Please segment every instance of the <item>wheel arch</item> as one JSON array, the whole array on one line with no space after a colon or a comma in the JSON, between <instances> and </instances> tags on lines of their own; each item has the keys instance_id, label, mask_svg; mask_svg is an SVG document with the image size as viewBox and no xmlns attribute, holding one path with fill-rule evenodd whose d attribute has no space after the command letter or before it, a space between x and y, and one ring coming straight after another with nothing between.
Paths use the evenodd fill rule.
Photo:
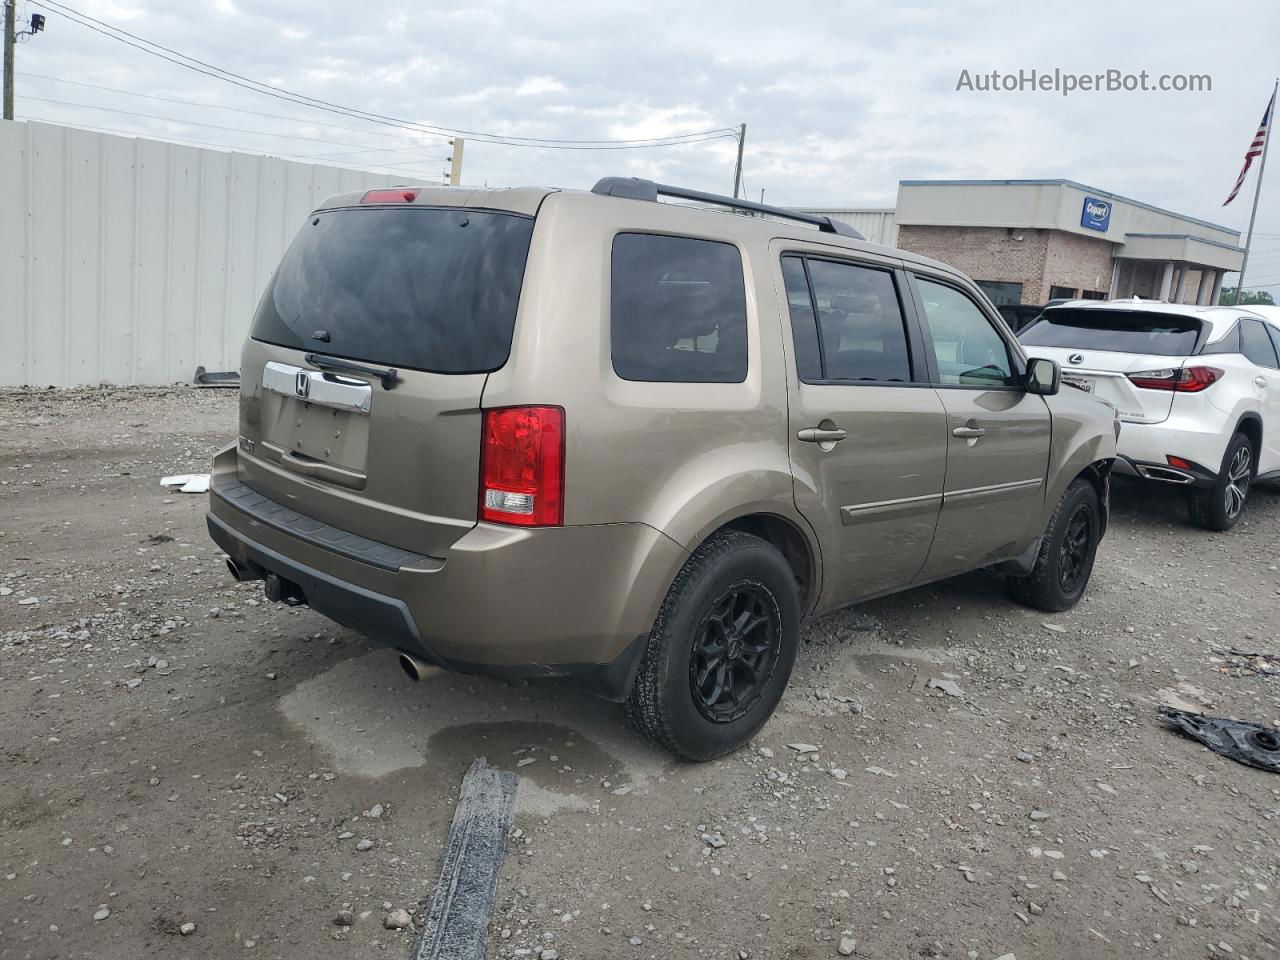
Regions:
<instances>
[{"instance_id":1,"label":"wheel arch","mask_svg":"<svg viewBox=\"0 0 1280 960\"><path fill-rule=\"evenodd\" d=\"M1109 523L1110 501L1109 497L1110 481L1110 476L1114 463L1114 459L1106 459L1092 462L1079 472L1074 479L1084 478L1094 487L1102 507L1100 522L1099 538L1105 535Z\"/></svg>"},{"instance_id":2,"label":"wheel arch","mask_svg":"<svg viewBox=\"0 0 1280 960\"><path fill-rule=\"evenodd\" d=\"M778 549L791 568L799 589L801 611L808 613L816 601L821 580L819 555L816 544L794 519L770 512L758 512L741 515L725 522L709 533L706 540L723 530L736 530L758 536Z\"/></svg>"},{"instance_id":3,"label":"wheel arch","mask_svg":"<svg viewBox=\"0 0 1280 960\"><path fill-rule=\"evenodd\" d=\"M1255 411L1247 411L1238 418L1233 434L1244 432L1253 446L1253 469L1256 476L1263 448L1263 431L1264 427L1261 415Z\"/></svg>"}]
</instances>

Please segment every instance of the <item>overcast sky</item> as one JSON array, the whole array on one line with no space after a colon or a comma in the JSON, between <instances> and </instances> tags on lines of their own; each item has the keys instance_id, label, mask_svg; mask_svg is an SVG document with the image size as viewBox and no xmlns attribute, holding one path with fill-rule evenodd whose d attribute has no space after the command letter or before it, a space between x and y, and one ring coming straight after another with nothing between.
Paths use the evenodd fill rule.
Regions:
<instances>
[{"instance_id":1,"label":"overcast sky","mask_svg":"<svg viewBox=\"0 0 1280 960\"><path fill-rule=\"evenodd\" d=\"M433 2L283 0L69 0L72 8L219 67L320 99L424 123L509 136L588 139L646 138L748 124L744 170L748 195L784 205L892 206L900 178L1066 178L1243 230L1257 172L1232 206L1222 208L1280 69L1280 4L1270 0L1039 3L954 1L938 8L874 2L663 2ZM19 47L17 117L47 120L430 178L446 168L447 143L271 99L174 65L99 35L30 0L19 0L19 14L46 13L47 31ZM587 187L604 174L642 175L718 192L731 192L735 141L726 139L655 149L577 151L520 148L468 139L463 182ZM957 92L959 73L1031 70L1210 75L1210 93ZM1269 287L1280 301L1280 157L1271 157L1248 282Z\"/></svg>"}]
</instances>

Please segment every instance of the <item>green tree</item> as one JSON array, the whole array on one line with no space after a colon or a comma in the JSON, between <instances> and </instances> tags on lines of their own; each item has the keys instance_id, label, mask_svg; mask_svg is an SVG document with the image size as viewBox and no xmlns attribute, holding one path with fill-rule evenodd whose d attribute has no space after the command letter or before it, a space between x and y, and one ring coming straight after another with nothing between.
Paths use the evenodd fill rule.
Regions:
<instances>
[{"instance_id":1,"label":"green tree","mask_svg":"<svg viewBox=\"0 0 1280 960\"><path fill-rule=\"evenodd\" d=\"M1256 304L1261 305L1275 305L1275 301L1272 295L1264 290L1246 290L1240 301L1242 305ZM1224 305L1237 305L1237 287L1224 287L1221 292L1220 303Z\"/></svg>"}]
</instances>

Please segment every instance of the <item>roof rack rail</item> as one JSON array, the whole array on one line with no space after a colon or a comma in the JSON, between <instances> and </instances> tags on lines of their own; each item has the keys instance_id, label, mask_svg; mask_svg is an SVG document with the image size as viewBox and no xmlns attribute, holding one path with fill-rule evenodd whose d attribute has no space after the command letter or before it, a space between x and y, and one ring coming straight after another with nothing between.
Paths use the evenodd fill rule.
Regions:
<instances>
[{"instance_id":1,"label":"roof rack rail","mask_svg":"<svg viewBox=\"0 0 1280 960\"><path fill-rule=\"evenodd\" d=\"M604 177L595 184L591 192L601 195L656 202L659 196L665 196L701 202L806 223L818 227L819 231L861 240L865 239L861 233L842 221L828 217L685 188L662 184L640 178Z\"/></svg>"}]
</instances>

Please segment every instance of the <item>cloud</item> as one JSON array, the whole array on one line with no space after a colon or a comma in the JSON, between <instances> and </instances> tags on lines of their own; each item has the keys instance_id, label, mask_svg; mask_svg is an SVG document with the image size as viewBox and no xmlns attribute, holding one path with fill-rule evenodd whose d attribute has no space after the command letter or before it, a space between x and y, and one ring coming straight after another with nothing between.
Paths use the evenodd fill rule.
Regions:
<instances>
[{"instance_id":1,"label":"cloud","mask_svg":"<svg viewBox=\"0 0 1280 960\"><path fill-rule=\"evenodd\" d=\"M1235 227L1245 223L1250 192L1224 211L1221 207L1270 91L1280 4L1223 0L1209 12L1192 0L1165 0L1158 18L1139 5L1092 0L1035 4L988 0L904 6L865 1L781 5L763 0L583 4L566 0L473 0L464 4L372 0L357 6L302 0L72 0L76 8L223 68L326 100L426 123L511 136L595 139L651 137L748 124L744 177L753 196L763 187L771 201L801 205L891 205L899 179L923 177L1066 177ZM20 75L18 115L127 130L137 134L197 137L236 148L436 177L446 140L405 133L254 94L145 55L49 12L48 30L20 48L18 71L237 109L164 103ZM728 140L632 151L527 149L483 143L473 136L467 144L464 181L491 185L533 182L581 188L608 174L658 176L708 190L731 190L735 144ZM1075 95L956 92L959 72L1056 68L1080 73L1108 70L1211 74L1210 93L1079 93ZM1280 181L1269 184L1260 219L1259 256L1280 251ZM115 113L111 109L185 119L189 125ZM71 106L24 101L24 95L73 102ZM193 121L250 131L197 129Z\"/></svg>"}]
</instances>

